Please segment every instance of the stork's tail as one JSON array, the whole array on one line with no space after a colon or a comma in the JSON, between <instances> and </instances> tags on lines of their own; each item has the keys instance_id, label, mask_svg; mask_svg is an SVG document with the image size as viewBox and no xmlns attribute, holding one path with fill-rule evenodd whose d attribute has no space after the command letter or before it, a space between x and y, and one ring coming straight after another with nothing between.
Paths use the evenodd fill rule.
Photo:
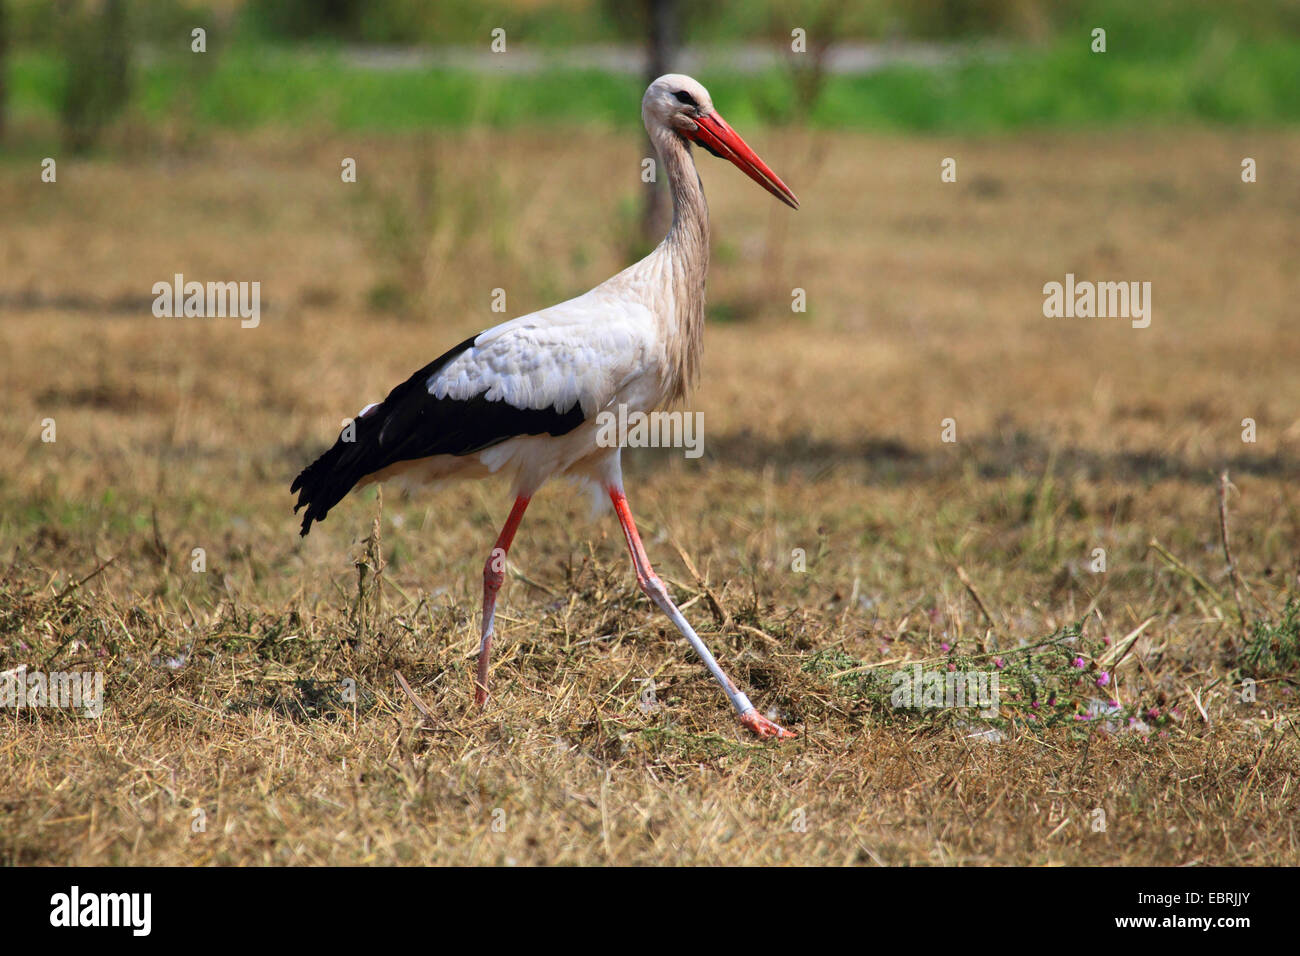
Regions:
<instances>
[{"instance_id":1,"label":"stork's tail","mask_svg":"<svg viewBox=\"0 0 1300 956\"><path fill-rule=\"evenodd\" d=\"M361 463L368 457L357 441L345 441L341 435L334 445L301 472L293 481L289 492L299 494L294 509L295 514L305 507L300 534L306 537L313 522L324 520L333 506L339 503L369 471Z\"/></svg>"},{"instance_id":2,"label":"stork's tail","mask_svg":"<svg viewBox=\"0 0 1300 956\"><path fill-rule=\"evenodd\" d=\"M382 403L368 406L346 425L335 444L300 473L291 484L290 492L299 494L294 512L306 508L300 535L307 536L313 522L321 520L363 479L400 460L423 457L443 451L428 439L442 431L428 407L438 402L428 391L428 380L449 362L472 346L474 340L472 336L415 373L406 381L392 390Z\"/></svg>"}]
</instances>

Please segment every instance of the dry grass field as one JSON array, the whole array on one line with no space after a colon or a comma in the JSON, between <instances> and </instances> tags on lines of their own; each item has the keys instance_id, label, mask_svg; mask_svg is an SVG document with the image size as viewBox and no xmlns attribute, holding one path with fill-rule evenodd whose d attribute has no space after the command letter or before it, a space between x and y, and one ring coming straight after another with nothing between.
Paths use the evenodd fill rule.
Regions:
<instances>
[{"instance_id":1,"label":"dry grass field","mask_svg":"<svg viewBox=\"0 0 1300 956\"><path fill-rule=\"evenodd\" d=\"M59 161L57 185L39 184L34 164L10 159L0 173L0 371L8 402L0 435L0 670L103 671L106 705L99 719L37 708L0 711L0 862L91 864L521 863L1298 864L1299 746L1295 622L1283 610L1300 585L1300 336L1300 134L1170 131L957 140L742 130L804 202L793 215L722 162L700 160L715 225L704 382L689 406L705 415L704 458L669 449L627 452L628 490L652 559L725 667L800 738L774 746L747 737L688 648L636 588L615 520L561 482L537 497L510 557L487 711L471 703L481 565L509 505L508 488L484 483L410 498L364 491L300 541L287 485L352 414L450 345L504 317L490 311L493 288L506 289L509 316L550 304L614 273L631 255L640 144L625 135L479 132L360 141L306 134L147 142L108 159ZM1000 713L892 708L890 674L917 661L928 669L999 670ZM1152 282L1152 322L1044 318L1042 285L1065 277ZM262 282L262 320L153 318L150 287L172 277ZM1229 537L1241 580L1230 575L1220 536L1219 473L1227 468ZM399 670L429 710L428 719L394 683ZM357 158L359 183L340 183L341 157ZM1259 183L1240 182L1242 157L1258 161ZM940 183L939 162L957 159L958 183ZM806 290L808 312L791 312L792 289Z\"/></svg>"}]
</instances>

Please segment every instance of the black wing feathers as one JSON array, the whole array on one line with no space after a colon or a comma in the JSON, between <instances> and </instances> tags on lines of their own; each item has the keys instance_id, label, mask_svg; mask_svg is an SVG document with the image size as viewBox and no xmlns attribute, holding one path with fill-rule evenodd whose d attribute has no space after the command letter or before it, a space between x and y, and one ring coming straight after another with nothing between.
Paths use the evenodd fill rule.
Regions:
<instances>
[{"instance_id":1,"label":"black wing feathers","mask_svg":"<svg viewBox=\"0 0 1300 956\"><path fill-rule=\"evenodd\" d=\"M361 479L398 462L440 455L467 456L519 435L566 435L585 419L579 403L561 413L553 407L542 409L520 409L504 401L487 401L484 392L465 400L437 398L428 391L428 379L473 345L477 335L459 344L393 389L382 403L354 421L352 441L340 440L298 475L289 491L300 493L294 511L306 508L300 534L307 535L313 521L320 521Z\"/></svg>"}]
</instances>

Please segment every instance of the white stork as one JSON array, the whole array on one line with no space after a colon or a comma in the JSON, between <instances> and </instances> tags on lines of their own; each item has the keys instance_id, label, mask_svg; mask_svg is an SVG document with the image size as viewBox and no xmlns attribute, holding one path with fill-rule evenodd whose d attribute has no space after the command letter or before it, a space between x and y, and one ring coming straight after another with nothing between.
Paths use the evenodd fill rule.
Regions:
<instances>
[{"instance_id":1,"label":"white stork","mask_svg":"<svg viewBox=\"0 0 1300 956\"><path fill-rule=\"evenodd\" d=\"M549 477L563 475L597 484L610 498L623 529L639 586L688 640L727 695L745 727L764 738L795 736L758 712L724 672L673 602L646 556L623 490L620 448L598 445L597 413L625 405L628 413L651 411L682 398L697 379L701 352L709 236L707 205L689 147L692 142L731 162L788 206L798 209L798 199L715 110L706 88L686 75L668 74L653 81L642 98L642 117L671 187L674 215L667 238L647 257L579 297L491 328L457 345L392 390L383 402L367 406L336 443L295 478L291 490L299 493L295 511L305 507L303 535L353 488L394 477L411 486L455 478L503 474L512 477L515 502L485 566L481 635L475 691L479 706L486 702L495 602L504 577L504 560L529 501Z\"/></svg>"}]
</instances>

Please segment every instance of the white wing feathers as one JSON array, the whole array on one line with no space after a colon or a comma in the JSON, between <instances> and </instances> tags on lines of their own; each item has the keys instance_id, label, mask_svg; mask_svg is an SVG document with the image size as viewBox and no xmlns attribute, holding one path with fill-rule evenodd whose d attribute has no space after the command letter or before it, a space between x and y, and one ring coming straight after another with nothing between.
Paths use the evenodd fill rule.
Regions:
<instances>
[{"instance_id":1,"label":"white wing feathers","mask_svg":"<svg viewBox=\"0 0 1300 956\"><path fill-rule=\"evenodd\" d=\"M598 289L572 300L504 323L480 333L473 346L430 378L427 388L436 397L464 400L484 392L489 401L504 401L522 410L552 407L564 413L578 403L588 418L610 403L631 378L654 372L657 366L655 323L649 308L600 294Z\"/></svg>"}]
</instances>

